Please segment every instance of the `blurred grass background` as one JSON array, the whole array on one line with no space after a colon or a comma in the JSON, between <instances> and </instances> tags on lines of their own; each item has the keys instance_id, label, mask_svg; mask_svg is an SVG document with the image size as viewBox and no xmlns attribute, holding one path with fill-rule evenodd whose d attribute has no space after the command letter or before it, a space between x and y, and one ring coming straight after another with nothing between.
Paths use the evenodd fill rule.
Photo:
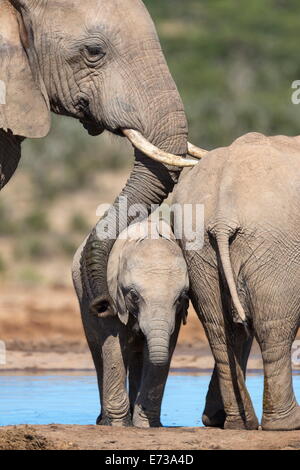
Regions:
<instances>
[{"instance_id":1,"label":"blurred grass background","mask_svg":"<svg viewBox=\"0 0 300 470\"><path fill-rule=\"evenodd\" d=\"M191 142L206 148L228 145L237 137L249 131L257 131L269 134L299 135L300 106L291 104L292 82L300 78L299 35L300 0L254 0L242 4L236 0L144 0L155 21L167 60L184 102L189 121ZM70 284L69 266L74 251L95 221L97 205L102 202L111 202L125 182L132 162L132 150L125 141L120 142L108 136L90 137L77 121L71 119L53 116L53 123L50 135L46 139L25 141L21 165L13 180L1 193L0 210L0 277L8 282L49 283Z\"/></svg>"}]
</instances>

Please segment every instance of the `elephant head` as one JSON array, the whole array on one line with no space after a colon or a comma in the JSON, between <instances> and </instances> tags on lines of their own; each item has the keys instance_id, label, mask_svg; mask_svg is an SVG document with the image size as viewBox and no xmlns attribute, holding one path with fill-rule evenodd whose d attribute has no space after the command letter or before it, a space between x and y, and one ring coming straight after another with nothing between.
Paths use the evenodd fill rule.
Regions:
<instances>
[{"instance_id":1,"label":"elephant head","mask_svg":"<svg viewBox=\"0 0 300 470\"><path fill-rule=\"evenodd\" d=\"M141 0L69 0L0 0L0 80L6 83L6 105L0 105L0 127L22 137L41 137L47 134L50 124L49 111L79 119L91 135L97 135L106 130L129 139L135 147L135 162L132 172L124 189L110 210L97 225L89 238L82 261L82 278L91 286L94 302L92 309L98 309L98 313L112 308L107 287L106 268L109 254L117 235L129 225L133 217L120 211L120 201L126 200L129 208L136 203L142 204L146 215L169 194L178 178L181 166L191 166L197 162L185 158L188 151L187 135L188 131L183 105L175 84L168 69L152 20ZM191 152L197 155L197 150L191 146Z\"/></svg>"},{"instance_id":2,"label":"elephant head","mask_svg":"<svg viewBox=\"0 0 300 470\"><path fill-rule=\"evenodd\" d=\"M167 364L170 358L169 342L174 329L179 327L181 321L185 323L187 314L189 282L186 263L169 226L163 220L158 223L146 221L132 225L129 229L122 233L114 245L109 258L108 269L108 281L109 289L121 322L127 325L131 316L134 329L139 328L146 338L150 363L156 366L162 366Z\"/></svg>"}]
</instances>

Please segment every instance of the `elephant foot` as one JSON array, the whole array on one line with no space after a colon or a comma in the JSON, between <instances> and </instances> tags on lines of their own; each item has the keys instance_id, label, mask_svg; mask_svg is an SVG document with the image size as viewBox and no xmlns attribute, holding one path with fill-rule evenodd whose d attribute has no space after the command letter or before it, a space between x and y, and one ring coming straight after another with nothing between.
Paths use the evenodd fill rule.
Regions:
<instances>
[{"instance_id":1,"label":"elephant foot","mask_svg":"<svg viewBox=\"0 0 300 470\"><path fill-rule=\"evenodd\" d=\"M205 427L216 427L223 428L225 423L226 415L224 409L220 409L216 411L210 410L205 409L203 414L202 417L202 421Z\"/></svg>"},{"instance_id":2,"label":"elephant foot","mask_svg":"<svg viewBox=\"0 0 300 470\"><path fill-rule=\"evenodd\" d=\"M254 416L249 417L233 416L227 416L224 424L224 429L229 430L257 430L259 427L259 423L257 418L254 414Z\"/></svg>"},{"instance_id":3,"label":"elephant foot","mask_svg":"<svg viewBox=\"0 0 300 470\"><path fill-rule=\"evenodd\" d=\"M123 418L117 418L119 419L112 418L108 416L100 414L97 419L96 421L96 425L104 426L123 427L130 427L132 426L132 422L130 414L127 415Z\"/></svg>"},{"instance_id":4,"label":"elephant foot","mask_svg":"<svg viewBox=\"0 0 300 470\"><path fill-rule=\"evenodd\" d=\"M162 427L162 425L160 421L160 418L156 416L148 416L146 412L139 406L135 406L135 407L132 420L133 424L133 426L140 428Z\"/></svg>"},{"instance_id":5,"label":"elephant foot","mask_svg":"<svg viewBox=\"0 0 300 470\"><path fill-rule=\"evenodd\" d=\"M271 415L264 414L262 420L262 429L266 431L285 431L300 430L300 406L295 406L289 414L283 417Z\"/></svg>"},{"instance_id":6,"label":"elephant foot","mask_svg":"<svg viewBox=\"0 0 300 470\"><path fill-rule=\"evenodd\" d=\"M160 421L161 420L150 421L146 419L134 419L133 422L133 426L146 429L154 427L163 427Z\"/></svg>"}]
</instances>

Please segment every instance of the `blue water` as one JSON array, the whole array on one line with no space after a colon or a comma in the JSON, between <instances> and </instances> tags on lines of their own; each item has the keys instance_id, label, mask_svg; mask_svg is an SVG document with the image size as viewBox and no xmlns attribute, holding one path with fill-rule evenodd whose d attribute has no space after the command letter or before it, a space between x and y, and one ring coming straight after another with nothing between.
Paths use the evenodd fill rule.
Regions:
<instances>
[{"instance_id":1,"label":"blue water","mask_svg":"<svg viewBox=\"0 0 300 470\"><path fill-rule=\"evenodd\" d=\"M56 375L50 376L26 375L24 376L0 376L0 425L33 424L47 424L51 423L70 424L94 424L99 411L96 377L89 375ZM165 393L162 410L162 423L166 426L202 426L201 417L210 376L206 375L171 375L168 380ZM263 375L248 376L247 383L258 417L261 418L262 408ZM300 402L300 375L295 375L293 378L295 393Z\"/></svg>"}]
</instances>

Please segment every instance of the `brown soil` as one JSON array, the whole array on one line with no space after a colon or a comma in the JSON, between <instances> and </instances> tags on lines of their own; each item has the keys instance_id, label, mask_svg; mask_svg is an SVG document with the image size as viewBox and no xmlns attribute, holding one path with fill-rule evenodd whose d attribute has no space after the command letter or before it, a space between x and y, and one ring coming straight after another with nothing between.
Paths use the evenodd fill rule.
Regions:
<instances>
[{"instance_id":1,"label":"brown soil","mask_svg":"<svg viewBox=\"0 0 300 470\"><path fill-rule=\"evenodd\" d=\"M26 426L18 427L14 426L9 428L1 428L0 433L0 450L68 450L77 448L73 443L69 443L62 441L58 442L58 441L55 442L50 439L46 437L41 433L38 433L34 428L30 426Z\"/></svg>"},{"instance_id":2,"label":"brown soil","mask_svg":"<svg viewBox=\"0 0 300 470\"><path fill-rule=\"evenodd\" d=\"M117 428L93 426L65 425L58 425L54 424L46 426L35 426L27 427L21 426L0 428L0 449L70 449L91 450L213 450L253 450L257 449L270 450L300 450L300 431L286 432L239 431L225 431L220 429L204 428L164 428L144 430L135 428Z\"/></svg>"}]
</instances>

